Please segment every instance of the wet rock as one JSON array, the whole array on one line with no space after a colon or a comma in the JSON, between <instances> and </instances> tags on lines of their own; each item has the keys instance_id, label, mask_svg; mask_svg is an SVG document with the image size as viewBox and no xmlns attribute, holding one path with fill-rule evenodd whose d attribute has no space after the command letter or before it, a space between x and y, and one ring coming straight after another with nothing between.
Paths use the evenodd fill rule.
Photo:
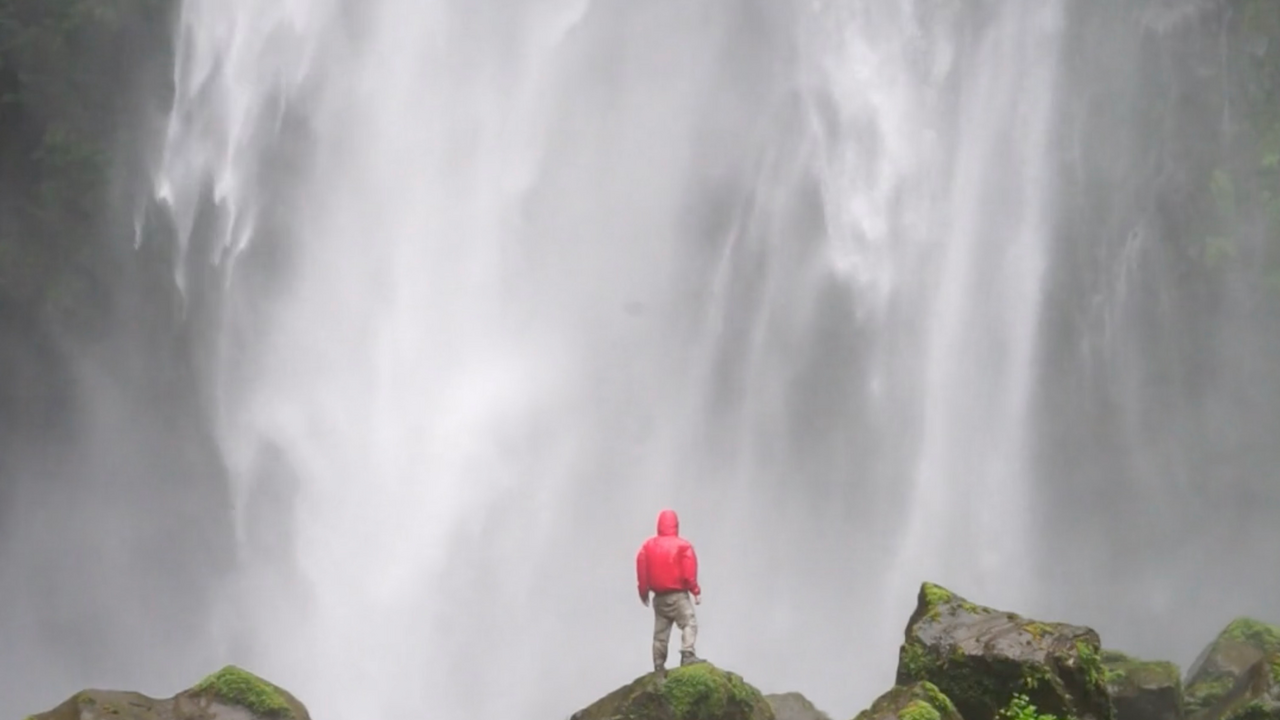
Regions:
<instances>
[{"instance_id":1,"label":"wet rock","mask_svg":"<svg viewBox=\"0 0 1280 720\"><path fill-rule=\"evenodd\" d=\"M1238 618L1230 623L1203 651L1188 671L1184 696L1185 712L1190 716L1199 716L1209 709L1217 707L1217 712L1221 713L1225 707L1241 700L1240 692L1258 684L1266 673L1256 666L1269 656L1280 655L1280 627L1261 622L1250 618ZM1239 681L1249 675L1248 683Z\"/></svg>"},{"instance_id":2,"label":"wet rock","mask_svg":"<svg viewBox=\"0 0 1280 720\"><path fill-rule=\"evenodd\" d=\"M916 609L908 623L897 670L898 686L923 681L933 682L954 703L965 720L994 720L999 713L1015 703L1030 711L1081 720L1112 720L1113 714L1101 660L1099 637L1092 629L1067 624L1042 622L975 604L939 586L927 582L921 586Z\"/></svg>"},{"instance_id":3,"label":"wet rock","mask_svg":"<svg viewBox=\"0 0 1280 720\"><path fill-rule=\"evenodd\" d=\"M669 670L664 682L652 674L643 676L574 714L570 720L609 720L617 718L632 720L775 720L774 711L761 693L736 674L722 670L707 662Z\"/></svg>"},{"instance_id":4,"label":"wet rock","mask_svg":"<svg viewBox=\"0 0 1280 720\"><path fill-rule=\"evenodd\" d=\"M87 690L80 692L52 710L32 716L27 720L310 720L306 707L288 692L242 669L229 666L203 680L195 686L169 699L154 699L137 693L100 690Z\"/></svg>"},{"instance_id":5,"label":"wet rock","mask_svg":"<svg viewBox=\"0 0 1280 720\"><path fill-rule=\"evenodd\" d=\"M1104 651L1101 656L1108 688L1112 699L1116 720L1181 720L1183 716L1181 672L1176 665L1169 662L1140 660L1116 651Z\"/></svg>"},{"instance_id":6,"label":"wet rock","mask_svg":"<svg viewBox=\"0 0 1280 720\"><path fill-rule=\"evenodd\" d=\"M1280 655L1270 655L1257 662L1238 676L1230 688L1212 703L1190 716L1193 720L1280 720Z\"/></svg>"},{"instance_id":7,"label":"wet rock","mask_svg":"<svg viewBox=\"0 0 1280 720\"><path fill-rule=\"evenodd\" d=\"M765 695L765 699L774 713L776 720L831 720L829 716L815 707L806 697L798 692Z\"/></svg>"},{"instance_id":8,"label":"wet rock","mask_svg":"<svg viewBox=\"0 0 1280 720\"><path fill-rule=\"evenodd\" d=\"M898 685L876 699L872 706L857 715L854 720L963 720L956 707L949 698L930 682L919 682L906 685Z\"/></svg>"}]
</instances>

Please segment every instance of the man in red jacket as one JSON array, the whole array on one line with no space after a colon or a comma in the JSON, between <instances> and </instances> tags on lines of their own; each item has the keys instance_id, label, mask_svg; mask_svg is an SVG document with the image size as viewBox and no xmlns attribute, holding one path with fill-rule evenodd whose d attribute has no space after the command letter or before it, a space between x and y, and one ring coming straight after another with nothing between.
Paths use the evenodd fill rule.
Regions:
<instances>
[{"instance_id":1,"label":"man in red jacket","mask_svg":"<svg viewBox=\"0 0 1280 720\"><path fill-rule=\"evenodd\" d=\"M657 523L657 535L651 537L641 546L636 559L638 589L642 604L649 606L652 591L655 620L653 646L654 672L664 676L671 627L674 622L682 630L681 666L702 662L695 654L697 626L693 605L700 604L701 591L697 581L697 559L692 545L678 535L678 516L670 509L661 511Z\"/></svg>"}]
</instances>

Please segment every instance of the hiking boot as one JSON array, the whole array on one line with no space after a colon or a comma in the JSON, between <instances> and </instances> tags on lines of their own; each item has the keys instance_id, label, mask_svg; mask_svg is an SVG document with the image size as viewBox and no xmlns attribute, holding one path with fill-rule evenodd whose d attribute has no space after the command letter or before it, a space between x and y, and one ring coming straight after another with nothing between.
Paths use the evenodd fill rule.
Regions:
<instances>
[{"instance_id":1,"label":"hiking boot","mask_svg":"<svg viewBox=\"0 0 1280 720\"><path fill-rule=\"evenodd\" d=\"M692 652L682 652L680 666L682 667L707 662L703 659L698 657Z\"/></svg>"},{"instance_id":2,"label":"hiking boot","mask_svg":"<svg viewBox=\"0 0 1280 720\"><path fill-rule=\"evenodd\" d=\"M666 680L666 670L664 666L656 666L654 670L654 675L660 683Z\"/></svg>"}]
</instances>

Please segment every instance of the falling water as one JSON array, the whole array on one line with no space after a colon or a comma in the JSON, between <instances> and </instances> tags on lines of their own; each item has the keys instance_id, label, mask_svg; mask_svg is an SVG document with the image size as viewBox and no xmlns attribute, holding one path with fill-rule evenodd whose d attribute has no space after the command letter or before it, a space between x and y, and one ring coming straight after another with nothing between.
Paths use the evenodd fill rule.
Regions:
<instances>
[{"instance_id":1,"label":"falling water","mask_svg":"<svg viewBox=\"0 0 1280 720\"><path fill-rule=\"evenodd\" d=\"M320 719L422 712L441 717L556 717L646 670L648 618L633 595L630 560L661 506L677 506L705 564L701 652L772 690L798 689L847 716L891 682L895 645L919 580L933 577L996 602L1031 602L1030 486L1025 461L1052 187L1046 168L1053 125L1061 3L1007 0L969 11L948 0L694 3L674 0L471 2L185 0L181 17L175 103L156 184L177 225L179 287L211 274L219 282L209 381L219 442L234 483L240 572L222 602L227 653L299 692Z\"/></svg>"},{"instance_id":2,"label":"falling water","mask_svg":"<svg viewBox=\"0 0 1280 720\"><path fill-rule=\"evenodd\" d=\"M995 18L987 36L979 39L960 71L967 78L956 117L949 171L932 232L942 239L938 276L926 310L923 427L903 551L897 570L966 584L1009 606L1023 607L1032 599L1023 593L1035 580L1028 571L1033 536L1023 524L1033 509L1028 487L1029 395L1032 389L1044 265L1052 218L1051 142L1057 82L1055 70L1063 10L1058 3L1008 6ZM909 576L894 584L899 588L909 583Z\"/></svg>"}]
</instances>

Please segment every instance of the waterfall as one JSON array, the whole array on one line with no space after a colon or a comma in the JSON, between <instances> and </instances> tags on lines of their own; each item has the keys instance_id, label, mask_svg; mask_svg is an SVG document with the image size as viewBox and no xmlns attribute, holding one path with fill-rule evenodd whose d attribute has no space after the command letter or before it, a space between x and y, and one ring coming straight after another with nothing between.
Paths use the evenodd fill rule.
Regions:
<instances>
[{"instance_id":1,"label":"waterfall","mask_svg":"<svg viewBox=\"0 0 1280 720\"><path fill-rule=\"evenodd\" d=\"M1027 465L1043 277L1054 209L1050 160L1062 3L1004 0L965 10L949 0L689 3L682 0L467 2L185 0L180 21L175 103L155 183L177 226L177 283L188 293L210 275L217 308L208 379L218 440L233 481L240 561L220 619L229 654L300 694L320 719L421 712L443 717L547 717L583 705L647 669L649 617L634 597L631 558L662 506L676 507L704 562L701 653L773 690L796 689L848 716L891 683L896 645L920 580L938 579L994 602L1034 602L1033 485Z\"/></svg>"}]
</instances>

